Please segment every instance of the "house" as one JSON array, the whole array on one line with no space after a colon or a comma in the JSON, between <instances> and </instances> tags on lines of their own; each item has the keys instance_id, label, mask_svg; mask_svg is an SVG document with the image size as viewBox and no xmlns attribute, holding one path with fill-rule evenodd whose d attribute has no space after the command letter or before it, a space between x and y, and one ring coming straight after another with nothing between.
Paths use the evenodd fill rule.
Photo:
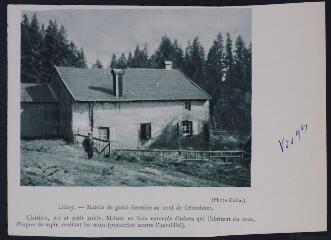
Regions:
<instances>
[{"instance_id":1,"label":"house","mask_svg":"<svg viewBox=\"0 0 331 240\"><path fill-rule=\"evenodd\" d=\"M210 96L179 70L173 69L171 61L165 61L165 69L130 68L124 69L85 69L66 67L55 67L53 72L47 84L40 86L45 90L37 92L43 96L48 95L48 101L43 102L43 97L34 99L30 102L37 108L42 104L52 104L56 100L57 112L52 125L53 129L46 128L42 133L53 133L72 141L75 134L86 135L89 131L93 131L93 136L111 142L115 148L144 148L160 138L169 131L175 131L177 135L186 137L201 134L205 125L210 121L209 104ZM22 121L22 135L35 133L41 135L38 131L43 124L33 124L34 119ZM30 94L25 86L22 90L23 95ZM38 121L50 121L42 116ZM28 105L24 101L24 109ZM28 131L23 129L33 129Z\"/></svg>"}]
</instances>

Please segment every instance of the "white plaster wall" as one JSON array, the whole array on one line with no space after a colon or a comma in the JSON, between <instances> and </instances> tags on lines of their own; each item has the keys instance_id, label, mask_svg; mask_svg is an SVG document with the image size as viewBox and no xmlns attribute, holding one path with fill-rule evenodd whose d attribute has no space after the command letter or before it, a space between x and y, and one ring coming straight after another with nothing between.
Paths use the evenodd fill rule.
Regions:
<instances>
[{"instance_id":1,"label":"white plaster wall","mask_svg":"<svg viewBox=\"0 0 331 240\"><path fill-rule=\"evenodd\" d=\"M74 133L79 133L85 135L87 135L90 129L89 114L89 103L82 103L74 102L72 106L72 111L73 117L72 115L73 123L72 121L73 133L76 134Z\"/></svg>"},{"instance_id":2,"label":"white plaster wall","mask_svg":"<svg viewBox=\"0 0 331 240\"><path fill-rule=\"evenodd\" d=\"M191 111L184 109L184 105L185 101L151 101L149 102L131 102L109 103L96 103L93 110L94 125L93 134L97 138L98 127L110 127L110 137L113 147L120 148L142 148L146 147L161 134L163 129L169 124L176 125L178 121L189 120L193 121L193 134L199 134L203 128L203 123L207 122L209 118L209 101L191 101ZM89 107L88 103L73 103L73 131L76 133L86 134L89 130ZM140 124L150 122L152 126L152 139L148 141L141 141L140 136Z\"/></svg>"}]
</instances>

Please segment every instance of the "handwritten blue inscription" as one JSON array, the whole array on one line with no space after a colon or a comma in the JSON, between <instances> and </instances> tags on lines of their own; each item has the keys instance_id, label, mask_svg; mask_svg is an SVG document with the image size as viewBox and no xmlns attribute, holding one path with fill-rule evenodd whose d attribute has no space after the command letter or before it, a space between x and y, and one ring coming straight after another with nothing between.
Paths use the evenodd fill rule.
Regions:
<instances>
[{"instance_id":1,"label":"handwritten blue inscription","mask_svg":"<svg viewBox=\"0 0 331 240\"><path fill-rule=\"evenodd\" d=\"M288 149L290 145L294 145L296 142L300 142L302 135L307 132L308 128L308 124L304 123L305 124L300 124L300 127L296 129L295 133L296 134L291 137L287 138L283 138L280 140L278 140L280 147L281 151L283 152L287 149Z\"/></svg>"}]
</instances>

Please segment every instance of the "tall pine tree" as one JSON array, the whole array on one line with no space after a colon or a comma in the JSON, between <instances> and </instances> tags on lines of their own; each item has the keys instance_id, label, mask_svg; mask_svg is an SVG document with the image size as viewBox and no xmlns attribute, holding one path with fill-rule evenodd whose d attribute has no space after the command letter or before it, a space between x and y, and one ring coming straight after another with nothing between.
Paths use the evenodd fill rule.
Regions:
<instances>
[{"instance_id":1,"label":"tall pine tree","mask_svg":"<svg viewBox=\"0 0 331 240\"><path fill-rule=\"evenodd\" d=\"M124 69L127 67L127 61L124 53L123 52L117 62L117 68Z\"/></svg>"},{"instance_id":2,"label":"tall pine tree","mask_svg":"<svg viewBox=\"0 0 331 240\"><path fill-rule=\"evenodd\" d=\"M204 84L204 74L205 58L205 54L204 49L201 44L198 37L195 37L192 43L188 42L188 46L186 47L184 60L185 62L184 67L184 71L186 75L199 85L203 86Z\"/></svg>"},{"instance_id":3,"label":"tall pine tree","mask_svg":"<svg viewBox=\"0 0 331 240\"><path fill-rule=\"evenodd\" d=\"M224 61L225 67L225 80L230 83L233 77L233 49L233 45L231 37L229 33L227 33L225 51Z\"/></svg>"},{"instance_id":4,"label":"tall pine tree","mask_svg":"<svg viewBox=\"0 0 331 240\"><path fill-rule=\"evenodd\" d=\"M217 125L221 125L221 117L222 115L221 108L226 96L224 94L225 87L224 74L225 70L224 61L224 48L223 37L221 33L218 33L208 53L206 65L206 80L204 84L207 91L212 97L212 116L214 117L213 122Z\"/></svg>"},{"instance_id":5,"label":"tall pine tree","mask_svg":"<svg viewBox=\"0 0 331 240\"><path fill-rule=\"evenodd\" d=\"M101 61L98 59L95 61L97 62L92 65L92 69L103 69L103 65Z\"/></svg>"},{"instance_id":6,"label":"tall pine tree","mask_svg":"<svg viewBox=\"0 0 331 240\"><path fill-rule=\"evenodd\" d=\"M137 45L132 59L131 66L135 68L145 68L149 67L149 63L148 54L147 44L145 44L143 49L141 50L140 51L139 45Z\"/></svg>"},{"instance_id":7,"label":"tall pine tree","mask_svg":"<svg viewBox=\"0 0 331 240\"><path fill-rule=\"evenodd\" d=\"M110 68L116 68L117 66L117 59L116 54L113 54L111 59Z\"/></svg>"},{"instance_id":8,"label":"tall pine tree","mask_svg":"<svg viewBox=\"0 0 331 240\"><path fill-rule=\"evenodd\" d=\"M223 38L221 33L218 33L208 53L206 64L206 76L207 82L206 80L205 86L206 90L214 97L216 97L220 94L221 85L224 79L223 78L225 68L224 65L224 47Z\"/></svg>"},{"instance_id":9,"label":"tall pine tree","mask_svg":"<svg viewBox=\"0 0 331 240\"><path fill-rule=\"evenodd\" d=\"M241 88L241 85L244 84L246 77L246 72L245 57L245 53L247 50L244 42L240 35L239 35L236 40L235 43L234 67L233 86L236 87Z\"/></svg>"},{"instance_id":10,"label":"tall pine tree","mask_svg":"<svg viewBox=\"0 0 331 240\"><path fill-rule=\"evenodd\" d=\"M131 52L129 52L127 60L127 67L133 67L132 60L133 62L133 57Z\"/></svg>"},{"instance_id":11,"label":"tall pine tree","mask_svg":"<svg viewBox=\"0 0 331 240\"><path fill-rule=\"evenodd\" d=\"M30 26L30 30L31 44L30 43L31 51L31 69L29 70L29 74L31 77L31 79L36 79L37 83L41 81L40 76L42 75L40 74L41 68L41 63L40 58L41 60L41 55L40 50L42 46L42 36L39 25L39 22L35 14L32 17L32 18Z\"/></svg>"},{"instance_id":12,"label":"tall pine tree","mask_svg":"<svg viewBox=\"0 0 331 240\"><path fill-rule=\"evenodd\" d=\"M173 43L167 35L164 35L161 39L161 41L158 48L152 58L152 64L154 68L164 68L164 61L172 61L173 63L173 67L176 68L177 66L181 67L183 63L183 52L181 48L180 48L176 39Z\"/></svg>"},{"instance_id":13,"label":"tall pine tree","mask_svg":"<svg viewBox=\"0 0 331 240\"><path fill-rule=\"evenodd\" d=\"M28 16L25 13L22 17L21 26L21 82L44 82L48 80L54 68L54 65L62 66L83 67L87 67L83 49L78 50L74 43L68 41L66 31L63 25L59 28L58 27L56 21L50 20L46 30L43 24L41 30L37 16L33 15L30 23Z\"/></svg>"},{"instance_id":14,"label":"tall pine tree","mask_svg":"<svg viewBox=\"0 0 331 240\"><path fill-rule=\"evenodd\" d=\"M32 63L31 59L33 54L32 53L32 47L31 49L32 42L30 32L30 22L27 15L25 13L22 17L21 26L21 81L24 82L32 82L35 80L30 76L29 71L32 67Z\"/></svg>"}]
</instances>

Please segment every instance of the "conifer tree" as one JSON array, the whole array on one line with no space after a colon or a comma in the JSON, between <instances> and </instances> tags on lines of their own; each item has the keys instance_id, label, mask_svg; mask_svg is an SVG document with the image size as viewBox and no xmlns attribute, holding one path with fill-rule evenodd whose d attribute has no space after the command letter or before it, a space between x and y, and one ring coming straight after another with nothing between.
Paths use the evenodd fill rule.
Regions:
<instances>
[{"instance_id":1,"label":"conifer tree","mask_svg":"<svg viewBox=\"0 0 331 240\"><path fill-rule=\"evenodd\" d=\"M145 44L143 50L140 50L139 45L137 45L132 59L132 64L131 62L132 67L137 68L145 68L149 67L148 54L147 44Z\"/></svg>"},{"instance_id":2,"label":"conifer tree","mask_svg":"<svg viewBox=\"0 0 331 240\"><path fill-rule=\"evenodd\" d=\"M111 59L110 68L116 68L117 64L117 59L116 54L113 54Z\"/></svg>"},{"instance_id":3,"label":"conifer tree","mask_svg":"<svg viewBox=\"0 0 331 240\"><path fill-rule=\"evenodd\" d=\"M133 59L132 54L133 53L129 52L127 60L127 67L133 67L132 63Z\"/></svg>"},{"instance_id":4,"label":"conifer tree","mask_svg":"<svg viewBox=\"0 0 331 240\"><path fill-rule=\"evenodd\" d=\"M117 62L117 68L124 69L127 67L127 61L124 53L123 52Z\"/></svg>"},{"instance_id":5,"label":"conifer tree","mask_svg":"<svg viewBox=\"0 0 331 240\"><path fill-rule=\"evenodd\" d=\"M244 55L245 61L244 59L246 74L245 72L246 78L246 80L245 85L247 90L251 91L252 75L252 44L250 43L248 48L245 50Z\"/></svg>"},{"instance_id":6,"label":"conifer tree","mask_svg":"<svg viewBox=\"0 0 331 240\"><path fill-rule=\"evenodd\" d=\"M146 44L145 42L144 47L141 53L141 59L142 63L141 64L143 68L148 68L150 63L149 64L148 53L147 42Z\"/></svg>"},{"instance_id":7,"label":"conifer tree","mask_svg":"<svg viewBox=\"0 0 331 240\"><path fill-rule=\"evenodd\" d=\"M229 33L227 33L225 51L224 61L225 67L225 80L230 83L233 76L233 51L232 49L233 45L231 37Z\"/></svg>"},{"instance_id":8,"label":"conifer tree","mask_svg":"<svg viewBox=\"0 0 331 240\"><path fill-rule=\"evenodd\" d=\"M30 69L32 68L31 56L32 56L31 40L30 31L30 23L28 18L26 14L25 13L22 17L21 26L21 81L24 82L32 82L33 80L28 74Z\"/></svg>"},{"instance_id":9,"label":"conifer tree","mask_svg":"<svg viewBox=\"0 0 331 240\"><path fill-rule=\"evenodd\" d=\"M39 22L35 14L34 14L31 21L30 28L30 37L31 43L30 41L31 55L31 59L30 57L31 63L31 67L29 70L29 75L33 81L35 78L37 82L41 81L40 77L41 65L40 56L41 58L40 50L42 46L42 36L39 25Z\"/></svg>"},{"instance_id":10,"label":"conifer tree","mask_svg":"<svg viewBox=\"0 0 331 240\"><path fill-rule=\"evenodd\" d=\"M222 120L221 118L223 114L221 110L223 104L225 100L226 96L224 91L226 90L225 86L224 71L225 73L224 58L224 48L223 37L221 33L218 33L208 53L206 64L206 73L205 88L208 93L212 96L213 115L214 119L213 118L214 125L218 126L222 126Z\"/></svg>"},{"instance_id":11,"label":"conifer tree","mask_svg":"<svg viewBox=\"0 0 331 240\"><path fill-rule=\"evenodd\" d=\"M92 65L92 69L103 69L103 65L101 61L98 59L97 59L95 63Z\"/></svg>"},{"instance_id":12,"label":"conifer tree","mask_svg":"<svg viewBox=\"0 0 331 240\"><path fill-rule=\"evenodd\" d=\"M77 54L77 60L76 64L71 64L75 67L82 68L87 68L86 60L84 50L83 48L80 48L80 50Z\"/></svg>"},{"instance_id":13,"label":"conifer tree","mask_svg":"<svg viewBox=\"0 0 331 240\"><path fill-rule=\"evenodd\" d=\"M221 85L224 80L223 76L224 74L225 69L224 64L224 47L223 38L221 33L218 33L208 53L208 55L206 63L206 89L213 97L217 97L220 93L220 91Z\"/></svg>"},{"instance_id":14,"label":"conifer tree","mask_svg":"<svg viewBox=\"0 0 331 240\"><path fill-rule=\"evenodd\" d=\"M22 15L21 28L21 82L44 82L48 80L51 74L54 69L54 65L61 66L81 67L85 68L87 67L83 49L78 50L74 43L68 41L65 27L63 26L58 27L56 21L50 20L45 30L44 24L40 28L38 19L36 15L32 16L31 22L26 14Z\"/></svg>"},{"instance_id":15,"label":"conifer tree","mask_svg":"<svg viewBox=\"0 0 331 240\"><path fill-rule=\"evenodd\" d=\"M141 67L140 54L141 51L140 50L139 45L137 45L134 52L131 65L132 65L133 68L137 68Z\"/></svg>"},{"instance_id":16,"label":"conifer tree","mask_svg":"<svg viewBox=\"0 0 331 240\"><path fill-rule=\"evenodd\" d=\"M245 53L247 50L244 42L240 35L239 35L236 40L235 42L234 59L234 71L233 82L233 86L236 87L240 88L243 83L244 82L246 77L245 62Z\"/></svg>"},{"instance_id":17,"label":"conifer tree","mask_svg":"<svg viewBox=\"0 0 331 240\"><path fill-rule=\"evenodd\" d=\"M184 66L184 70L185 74L189 77L196 83L199 85L203 86L204 84L204 80L203 82L204 77L205 55L204 50L200 42L198 37L195 37L192 43L188 42L188 45L185 51L185 55L184 59L185 63Z\"/></svg>"},{"instance_id":18,"label":"conifer tree","mask_svg":"<svg viewBox=\"0 0 331 240\"><path fill-rule=\"evenodd\" d=\"M172 60L174 64L174 68L179 67L181 69L182 69L184 65L183 60L184 62L183 55L183 51L179 45L177 39L175 39L172 45L173 49L173 54L171 60Z\"/></svg>"},{"instance_id":19,"label":"conifer tree","mask_svg":"<svg viewBox=\"0 0 331 240\"><path fill-rule=\"evenodd\" d=\"M183 52L181 48L179 46L177 40L173 40L175 41L173 43L168 36L164 35L161 39L161 41L158 48L155 52L155 54L151 57L151 61L154 68L164 68L164 61L172 61L173 63L173 67L176 68L177 66L181 67L183 63Z\"/></svg>"}]
</instances>

